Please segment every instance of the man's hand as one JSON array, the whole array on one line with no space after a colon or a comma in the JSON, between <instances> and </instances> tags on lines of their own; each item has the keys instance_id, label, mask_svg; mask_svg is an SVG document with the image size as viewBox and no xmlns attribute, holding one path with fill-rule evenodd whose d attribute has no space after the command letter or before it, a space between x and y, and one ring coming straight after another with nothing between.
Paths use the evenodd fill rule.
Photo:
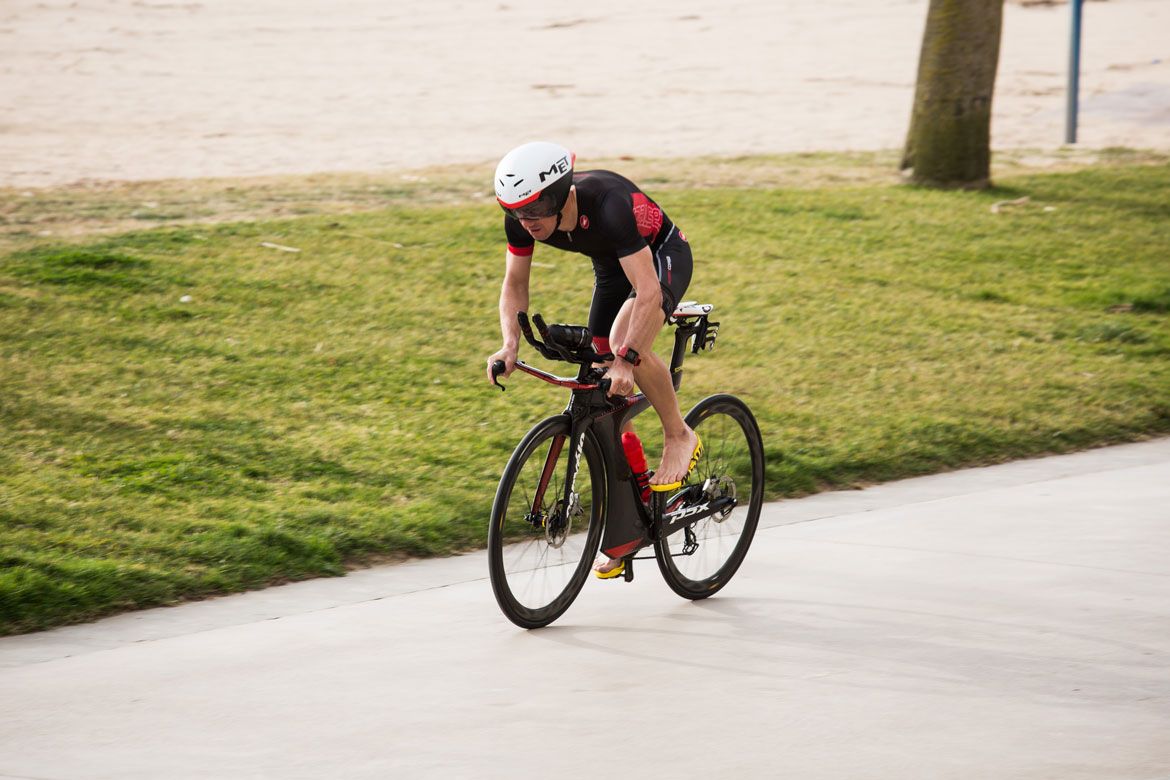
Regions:
<instances>
[{"instance_id":1,"label":"man's hand","mask_svg":"<svg viewBox=\"0 0 1170 780\"><path fill-rule=\"evenodd\" d=\"M624 360L619 359L614 361L607 374L611 384L608 396L625 396L632 393L634 385L633 367Z\"/></svg>"},{"instance_id":2,"label":"man's hand","mask_svg":"<svg viewBox=\"0 0 1170 780\"><path fill-rule=\"evenodd\" d=\"M505 365L505 370L499 378L508 378L514 371L517 358L517 352L516 348L504 347L492 355L487 358L486 373L487 379L489 383L493 383L492 370L493 363L497 361L503 361Z\"/></svg>"}]
</instances>

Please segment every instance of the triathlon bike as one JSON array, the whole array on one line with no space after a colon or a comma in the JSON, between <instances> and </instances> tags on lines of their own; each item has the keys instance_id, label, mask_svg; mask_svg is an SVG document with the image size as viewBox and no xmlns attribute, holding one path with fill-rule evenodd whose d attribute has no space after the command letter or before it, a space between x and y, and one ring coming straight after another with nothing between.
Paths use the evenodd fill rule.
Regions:
<instances>
[{"instance_id":1,"label":"triathlon bike","mask_svg":"<svg viewBox=\"0 0 1170 780\"><path fill-rule=\"evenodd\" d=\"M576 378L559 377L518 361L518 370L571 391L567 409L536 424L518 444L505 468L493 503L488 536L490 579L499 607L512 622L527 629L548 626L568 609L589 577L598 549L611 558L622 558L624 579L631 582L638 551L651 546L663 578L674 592L687 599L703 599L723 589L742 563L757 528L763 498L764 454L759 426L746 403L725 393L704 398L684 418L703 440L703 455L685 483L672 493L649 492L632 469L621 436L623 425L650 406L643 394L611 398L603 364L614 356L596 353L587 327L545 323L541 316L519 312L518 319L524 337L542 356L579 365ZM670 370L676 393L681 384L683 363L689 341L694 354L713 346L720 323L710 321L711 304L681 303L667 322L676 327ZM495 384L504 369L502 360L491 367Z\"/></svg>"}]
</instances>

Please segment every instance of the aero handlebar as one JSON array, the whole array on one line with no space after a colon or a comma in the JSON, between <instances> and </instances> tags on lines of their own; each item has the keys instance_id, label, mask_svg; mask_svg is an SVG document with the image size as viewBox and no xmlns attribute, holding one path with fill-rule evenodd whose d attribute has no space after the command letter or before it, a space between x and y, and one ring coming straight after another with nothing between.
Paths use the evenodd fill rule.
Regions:
<instances>
[{"instance_id":1,"label":"aero handlebar","mask_svg":"<svg viewBox=\"0 0 1170 780\"><path fill-rule=\"evenodd\" d=\"M531 323L526 312L520 310L517 314L517 321L526 340L544 357L551 360L561 360L582 365L589 365L611 361L614 357L611 352L601 354L592 349L592 342L588 329L580 326L548 325L539 313L533 315ZM602 379L594 384L564 377L559 377L529 366L521 361L517 361L515 367L546 382L574 390L587 390L600 389L608 394L610 379ZM504 361L498 360L491 365L492 382L501 389L506 389L497 379L507 370ZM533 323L542 338L537 338L532 327Z\"/></svg>"}]
</instances>

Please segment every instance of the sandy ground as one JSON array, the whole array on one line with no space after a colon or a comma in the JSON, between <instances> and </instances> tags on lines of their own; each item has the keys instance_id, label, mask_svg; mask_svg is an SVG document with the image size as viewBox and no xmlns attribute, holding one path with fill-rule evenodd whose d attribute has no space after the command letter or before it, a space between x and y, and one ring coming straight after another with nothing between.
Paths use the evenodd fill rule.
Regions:
<instances>
[{"instance_id":1,"label":"sandy ground","mask_svg":"<svg viewBox=\"0 0 1170 780\"><path fill-rule=\"evenodd\" d=\"M705 0L597 1L580 7L535 0L433 0L425 4L364 0L338 4L322 0L77 0L6 0L0 7L0 185L27 187L91 179L129 180L354 170L381 171L455 162L489 163L513 144L535 137L553 138L573 147L581 158L895 148L901 145L907 127L927 0L742 0L715 5ZM1110 0L1085 6L1081 143L1087 147L1170 148L1170 1ZM1007 5L993 132L997 148L1055 148L1063 139L1069 17L1068 7Z\"/></svg>"}]
</instances>

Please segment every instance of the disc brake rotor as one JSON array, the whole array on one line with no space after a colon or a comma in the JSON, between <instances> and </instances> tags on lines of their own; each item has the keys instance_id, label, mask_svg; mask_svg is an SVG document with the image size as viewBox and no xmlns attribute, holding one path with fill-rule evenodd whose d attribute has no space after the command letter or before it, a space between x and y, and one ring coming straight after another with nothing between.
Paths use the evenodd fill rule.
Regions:
<instances>
[{"instance_id":1,"label":"disc brake rotor","mask_svg":"<svg viewBox=\"0 0 1170 780\"><path fill-rule=\"evenodd\" d=\"M545 529L546 539L550 547L556 549L562 546L570 533L575 521L583 517L584 511L581 506L579 494L573 492L571 496L567 508L563 499L559 500Z\"/></svg>"},{"instance_id":2,"label":"disc brake rotor","mask_svg":"<svg viewBox=\"0 0 1170 780\"><path fill-rule=\"evenodd\" d=\"M711 516L711 520L715 522L721 522L731 515L736 505L737 494L734 479L729 476L708 477L703 486L703 492L706 498L711 501L727 498L733 499L723 510Z\"/></svg>"}]
</instances>

